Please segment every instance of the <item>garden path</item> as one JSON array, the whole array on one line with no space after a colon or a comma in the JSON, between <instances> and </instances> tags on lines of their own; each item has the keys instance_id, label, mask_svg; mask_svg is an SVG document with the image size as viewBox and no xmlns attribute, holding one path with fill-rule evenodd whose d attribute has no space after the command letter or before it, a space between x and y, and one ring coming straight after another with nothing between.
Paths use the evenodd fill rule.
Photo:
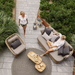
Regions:
<instances>
[{"instance_id":1,"label":"garden path","mask_svg":"<svg viewBox=\"0 0 75 75\"><path fill-rule=\"evenodd\" d=\"M16 21L18 25L18 18L20 11L24 11L26 14L27 15L28 15L29 22L27 26L26 33L26 37L24 38L23 34L23 30L21 26L18 28L19 32L19 34L23 40L26 44L26 47L29 48L36 48L41 50L44 51L40 45L38 43L37 39L38 35L42 34L40 32L40 30L44 28L44 27L43 25L40 29L38 26L37 30L33 30L33 23L34 23L37 16L38 8L39 10L40 0L16 0ZM73 67L74 63L74 59L71 55L71 57L59 64L56 64L50 59L52 63L52 75L73 75ZM5 51L0 54L0 75L12 75L11 72L11 65L13 61L14 57L14 55L10 52L8 48L6 48Z\"/></svg>"}]
</instances>

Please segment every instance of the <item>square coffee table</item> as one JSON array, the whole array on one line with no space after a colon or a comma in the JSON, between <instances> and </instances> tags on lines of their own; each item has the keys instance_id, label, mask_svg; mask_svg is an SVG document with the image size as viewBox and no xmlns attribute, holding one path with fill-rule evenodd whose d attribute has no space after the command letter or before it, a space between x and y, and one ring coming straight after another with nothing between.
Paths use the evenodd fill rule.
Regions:
<instances>
[{"instance_id":1,"label":"square coffee table","mask_svg":"<svg viewBox=\"0 0 75 75\"><path fill-rule=\"evenodd\" d=\"M46 66L42 61L40 64L36 64L35 67L39 72L45 71L43 70L47 67Z\"/></svg>"}]
</instances>

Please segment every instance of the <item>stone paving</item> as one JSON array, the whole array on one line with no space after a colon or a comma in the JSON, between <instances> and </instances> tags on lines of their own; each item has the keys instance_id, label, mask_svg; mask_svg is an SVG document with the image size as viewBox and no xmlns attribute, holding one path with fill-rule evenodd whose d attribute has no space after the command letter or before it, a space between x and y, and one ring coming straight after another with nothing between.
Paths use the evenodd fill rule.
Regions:
<instances>
[{"instance_id":1,"label":"stone paving","mask_svg":"<svg viewBox=\"0 0 75 75\"><path fill-rule=\"evenodd\" d=\"M40 29L38 26L37 30L33 30L33 23L34 23L37 16L38 8L39 10L40 0L15 0L17 1L16 4L16 21L18 25L18 18L20 11L24 11L28 17L29 22L27 26L26 33L26 38L24 38L23 33L24 35L23 30L21 26L18 28L19 32L19 34L22 38L25 43L26 43L26 47L29 48L36 48L41 50L44 51L40 45L38 43L37 39L38 35L42 34L40 32L40 30L44 28L44 27L43 25ZM52 75L73 75L73 67L74 63L74 59L72 56L70 57L61 63L60 64L56 64L50 59L52 63ZM12 75L11 72L11 67L14 57L14 55L10 52L8 48L7 48L2 52L0 54L0 75Z\"/></svg>"}]
</instances>

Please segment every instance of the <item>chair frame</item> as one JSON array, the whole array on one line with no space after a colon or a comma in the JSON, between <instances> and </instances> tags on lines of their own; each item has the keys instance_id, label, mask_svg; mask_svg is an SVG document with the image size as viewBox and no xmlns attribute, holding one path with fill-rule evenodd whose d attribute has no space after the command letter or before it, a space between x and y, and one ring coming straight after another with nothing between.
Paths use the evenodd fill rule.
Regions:
<instances>
[{"instance_id":1,"label":"chair frame","mask_svg":"<svg viewBox=\"0 0 75 75\"><path fill-rule=\"evenodd\" d=\"M22 52L25 50L26 50L26 45L20 36L16 33L15 33L11 35L7 38L6 38L5 42L10 51L15 55L16 58L18 54L15 53L10 47L8 43L8 40L12 37L16 35L18 36L20 40L25 46L25 48ZM21 53L20 51L19 55Z\"/></svg>"}]
</instances>

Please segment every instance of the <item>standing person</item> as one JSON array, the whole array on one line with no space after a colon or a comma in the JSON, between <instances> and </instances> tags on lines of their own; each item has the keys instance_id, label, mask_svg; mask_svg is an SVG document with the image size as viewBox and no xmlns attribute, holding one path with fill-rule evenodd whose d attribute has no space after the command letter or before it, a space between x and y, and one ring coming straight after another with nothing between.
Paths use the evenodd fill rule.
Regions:
<instances>
[{"instance_id":1,"label":"standing person","mask_svg":"<svg viewBox=\"0 0 75 75\"><path fill-rule=\"evenodd\" d=\"M20 15L18 18L19 18L19 27L21 25L23 27L24 33L24 38L25 36L26 28L28 23L28 19L27 15L24 15L26 14L22 11L21 10Z\"/></svg>"}]
</instances>

